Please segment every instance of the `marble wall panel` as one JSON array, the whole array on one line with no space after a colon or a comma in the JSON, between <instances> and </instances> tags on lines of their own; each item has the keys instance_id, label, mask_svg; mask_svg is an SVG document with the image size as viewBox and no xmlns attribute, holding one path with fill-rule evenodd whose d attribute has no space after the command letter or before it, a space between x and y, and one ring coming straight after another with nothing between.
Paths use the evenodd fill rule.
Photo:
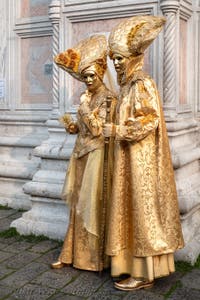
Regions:
<instances>
[{"instance_id":1,"label":"marble wall panel","mask_svg":"<svg viewBox=\"0 0 200 300\"><path fill-rule=\"evenodd\" d=\"M22 84L21 89L21 104L29 104L52 103L52 37L47 36L45 37L37 37L26 39L21 39L21 80Z\"/></svg>"},{"instance_id":2,"label":"marble wall panel","mask_svg":"<svg viewBox=\"0 0 200 300\"><path fill-rule=\"evenodd\" d=\"M48 13L48 5L50 4L51 0L21 0L21 16L22 18L27 17L41 16L49 14Z\"/></svg>"}]
</instances>

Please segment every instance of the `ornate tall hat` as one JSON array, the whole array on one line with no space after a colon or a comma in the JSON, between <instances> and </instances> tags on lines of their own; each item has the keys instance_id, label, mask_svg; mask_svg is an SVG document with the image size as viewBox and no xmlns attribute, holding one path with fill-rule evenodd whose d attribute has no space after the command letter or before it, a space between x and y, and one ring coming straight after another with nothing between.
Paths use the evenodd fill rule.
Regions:
<instances>
[{"instance_id":1,"label":"ornate tall hat","mask_svg":"<svg viewBox=\"0 0 200 300\"><path fill-rule=\"evenodd\" d=\"M109 37L109 41L110 55L112 58L112 53L118 53L126 57L132 56L136 56L144 53L145 50L152 42L157 36L161 30L165 22L165 18L161 17L153 16L134 16L120 23L115 27L113 29Z\"/></svg>"},{"instance_id":2,"label":"ornate tall hat","mask_svg":"<svg viewBox=\"0 0 200 300\"><path fill-rule=\"evenodd\" d=\"M82 77L81 73L88 67L92 66L96 73L98 74L102 79L107 66L107 43L105 35L94 35L81 41L73 48L69 49L64 52L58 54L54 59L56 64L78 80L82 81Z\"/></svg>"}]
</instances>

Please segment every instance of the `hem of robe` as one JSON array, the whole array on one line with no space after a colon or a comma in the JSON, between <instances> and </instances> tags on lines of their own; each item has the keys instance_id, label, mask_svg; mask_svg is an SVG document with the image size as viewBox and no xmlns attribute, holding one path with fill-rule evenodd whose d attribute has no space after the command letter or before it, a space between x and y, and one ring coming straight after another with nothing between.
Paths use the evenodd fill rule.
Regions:
<instances>
[{"instance_id":1,"label":"hem of robe","mask_svg":"<svg viewBox=\"0 0 200 300\"><path fill-rule=\"evenodd\" d=\"M137 278L142 278L147 280L152 281L156 278L164 277L169 275L175 271L174 258L174 253L144 257L134 257L129 254L127 250L123 250L116 256L111 257L111 277L118 277L124 274L128 274L132 277Z\"/></svg>"},{"instance_id":2,"label":"hem of robe","mask_svg":"<svg viewBox=\"0 0 200 300\"><path fill-rule=\"evenodd\" d=\"M109 263L105 263L103 267L104 268L100 268L94 264L94 266L92 266L92 263L88 264L89 265L84 265L76 263L72 263L74 262L70 260L61 259L63 258L59 257L59 261L65 264L68 264L77 269L89 271L99 272L109 268L110 266L110 264Z\"/></svg>"}]
</instances>

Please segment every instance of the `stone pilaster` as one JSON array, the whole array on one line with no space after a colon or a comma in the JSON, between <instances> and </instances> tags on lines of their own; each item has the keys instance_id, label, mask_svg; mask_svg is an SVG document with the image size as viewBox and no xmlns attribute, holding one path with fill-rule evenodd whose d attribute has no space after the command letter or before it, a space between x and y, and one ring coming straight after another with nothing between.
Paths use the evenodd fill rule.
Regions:
<instances>
[{"instance_id":1,"label":"stone pilaster","mask_svg":"<svg viewBox=\"0 0 200 300\"><path fill-rule=\"evenodd\" d=\"M42 234L52 238L63 239L66 231L68 219L68 211L66 205L62 199L61 201L61 193L65 177L67 162L70 156L73 143L73 139L71 142L71 137L66 137L66 133L63 128L59 125L58 116L59 118L59 71L56 65L53 63L53 97L52 112L50 117L45 124L48 128L49 138L41 143L42 144L34 149L34 156L41 158L41 168L34 175L32 181L24 185L24 192L31 196L32 207L30 211L24 213L20 219L14 221L11 226L16 228L21 234L28 234L32 233L38 235ZM54 57L59 51L59 34L61 11L60 13L61 4L59 0L53 0L49 6L49 17L51 21L53 30L53 40L52 51Z\"/></svg>"},{"instance_id":2,"label":"stone pilaster","mask_svg":"<svg viewBox=\"0 0 200 300\"><path fill-rule=\"evenodd\" d=\"M179 0L161 0L160 6L164 16L166 17L166 24L164 30L164 54L163 58L164 62L163 73L163 97L165 112L168 116L172 117L176 115L177 93L177 88L178 84L177 79L177 25L178 27L177 16L178 10L180 5Z\"/></svg>"}]
</instances>

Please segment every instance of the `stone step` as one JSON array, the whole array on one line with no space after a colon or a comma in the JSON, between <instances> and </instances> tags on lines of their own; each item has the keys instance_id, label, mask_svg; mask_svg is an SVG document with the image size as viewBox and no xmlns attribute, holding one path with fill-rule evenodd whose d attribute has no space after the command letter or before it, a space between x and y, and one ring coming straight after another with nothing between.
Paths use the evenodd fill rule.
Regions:
<instances>
[{"instance_id":1,"label":"stone step","mask_svg":"<svg viewBox=\"0 0 200 300\"><path fill-rule=\"evenodd\" d=\"M24 192L33 196L37 196L50 198L54 198L61 199L61 195L63 186L63 183L59 184L60 183L37 182L32 181L27 183L23 186L23 190Z\"/></svg>"},{"instance_id":2,"label":"stone step","mask_svg":"<svg viewBox=\"0 0 200 300\"><path fill-rule=\"evenodd\" d=\"M29 235L29 234L40 235L44 235L50 238L59 240L63 240L66 233L68 221L69 221L69 212L67 207L64 201L57 199L44 198L36 197L31 198L32 203L32 207L30 211L23 213L22 217L16 220L11 223L11 227L15 227L20 234Z\"/></svg>"},{"instance_id":3,"label":"stone step","mask_svg":"<svg viewBox=\"0 0 200 300\"><path fill-rule=\"evenodd\" d=\"M0 162L0 177L5 177L25 179L32 179L33 176L37 170L40 166L40 163L38 162L16 161L11 161L3 160L3 158Z\"/></svg>"},{"instance_id":4,"label":"stone step","mask_svg":"<svg viewBox=\"0 0 200 300\"><path fill-rule=\"evenodd\" d=\"M22 209L26 210L31 208L31 205L30 196L25 194L22 189L22 188L27 181L23 179L19 179L15 178L14 179L10 178L1 178L0 181L0 204L6 206L17 209Z\"/></svg>"},{"instance_id":5,"label":"stone step","mask_svg":"<svg viewBox=\"0 0 200 300\"><path fill-rule=\"evenodd\" d=\"M65 178L66 172L51 170L39 170L38 173L37 171L33 177L33 182L41 182L52 183L56 184L57 183L59 184L63 183Z\"/></svg>"}]
</instances>

